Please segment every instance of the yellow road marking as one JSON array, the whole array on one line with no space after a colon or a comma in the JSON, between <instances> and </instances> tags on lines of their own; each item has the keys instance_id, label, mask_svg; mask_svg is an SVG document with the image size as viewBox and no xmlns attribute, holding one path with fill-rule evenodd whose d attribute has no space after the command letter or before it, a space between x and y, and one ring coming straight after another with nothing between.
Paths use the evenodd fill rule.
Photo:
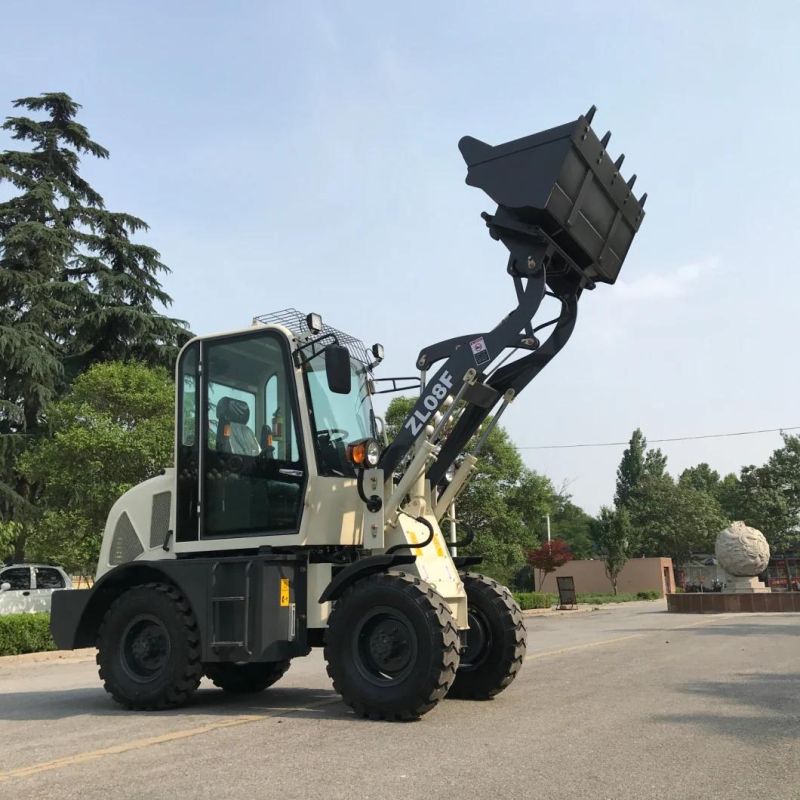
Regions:
<instances>
[{"instance_id":1,"label":"yellow road marking","mask_svg":"<svg viewBox=\"0 0 800 800\"><path fill-rule=\"evenodd\" d=\"M256 722L340 702L339 697L314 703L301 707L277 709L270 714L248 715L240 716L168 733L158 736L133 740L109 747L67 756L50 761L0 772L0 782L15 778L24 778L43 772L84 763L110 756L124 753L197 736L214 731Z\"/></svg>"},{"instance_id":2,"label":"yellow road marking","mask_svg":"<svg viewBox=\"0 0 800 800\"><path fill-rule=\"evenodd\" d=\"M648 634L635 634L572 646L555 650L547 651L526 656L526 660L530 660L559 655L566 653L615 643L627 640L641 638Z\"/></svg>"}]
</instances>

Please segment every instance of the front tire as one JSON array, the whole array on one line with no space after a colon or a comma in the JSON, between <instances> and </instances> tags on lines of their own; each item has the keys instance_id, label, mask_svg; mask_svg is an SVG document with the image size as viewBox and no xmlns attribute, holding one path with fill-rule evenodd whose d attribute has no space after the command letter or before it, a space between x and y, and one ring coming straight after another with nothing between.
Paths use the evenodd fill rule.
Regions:
<instances>
[{"instance_id":1,"label":"front tire","mask_svg":"<svg viewBox=\"0 0 800 800\"><path fill-rule=\"evenodd\" d=\"M166 584L151 583L130 588L117 598L106 613L100 628L97 641L99 674L107 692L121 705L134 710L159 710L184 705L199 684L202 673L200 639L197 621L186 598L174 587Z\"/></svg>"},{"instance_id":2,"label":"front tire","mask_svg":"<svg viewBox=\"0 0 800 800\"><path fill-rule=\"evenodd\" d=\"M446 603L429 585L418 578L402 573L387 573L369 576L349 587L337 601L329 619L324 654L334 688L359 716L387 720L413 720L428 712L445 696L455 677L459 661L459 638L456 623Z\"/></svg>"},{"instance_id":3,"label":"front tire","mask_svg":"<svg viewBox=\"0 0 800 800\"><path fill-rule=\"evenodd\" d=\"M206 676L218 687L229 693L238 694L244 694L257 693L263 691L278 681L288 669L290 664L288 660L276 662L254 662L238 664L229 662L209 663L204 665Z\"/></svg>"},{"instance_id":4,"label":"front tire","mask_svg":"<svg viewBox=\"0 0 800 800\"><path fill-rule=\"evenodd\" d=\"M466 647L461 656L460 667L448 696L453 698L483 700L491 699L510 685L520 670L525 658L527 635L521 610L508 589L492 579L480 574L467 573L462 576L467 597L469 628Z\"/></svg>"}]
</instances>

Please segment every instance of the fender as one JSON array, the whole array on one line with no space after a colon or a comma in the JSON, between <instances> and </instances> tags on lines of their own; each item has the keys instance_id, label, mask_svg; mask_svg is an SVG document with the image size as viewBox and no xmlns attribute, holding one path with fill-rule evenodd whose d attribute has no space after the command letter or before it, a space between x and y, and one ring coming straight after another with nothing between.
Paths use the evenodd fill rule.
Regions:
<instances>
[{"instance_id":1,"label":"fender","mask_svg":"<svg viewBox=\"0 0 800 800\"><path fill-rule=\"evenodd\" d=\"M376 573L386 572L394 567L410 564L414 562L416 558L414 554L392 555L382 554L361 559L349 565L336 574L319 598L320 603L337 600L350 585L363 578Z\"/></svg>"}]
</instances>

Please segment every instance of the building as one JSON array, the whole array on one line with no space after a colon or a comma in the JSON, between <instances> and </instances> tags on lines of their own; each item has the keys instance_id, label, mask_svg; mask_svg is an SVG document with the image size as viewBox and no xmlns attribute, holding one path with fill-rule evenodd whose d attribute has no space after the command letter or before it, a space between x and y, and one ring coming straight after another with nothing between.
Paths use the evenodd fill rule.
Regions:
<instances>
[{"instance_id":1,"label":"building","mask_svg":"<svg viewBox=\"0 0 800 800\"><path fill-rule=\"evenodd\" d=\"M620 573L617 583L618 592L658 591L662 596L675 591L675 583L671 558L637 558L629 560ZM613 592L613 587L606 574L604 562L598 559L589 560L573 560L546 576L537 591L557 593L557 585L556 578L562 576L570 576L574 578L576 593L597 593L604 594Z\"/></svg>"}]
</instances>

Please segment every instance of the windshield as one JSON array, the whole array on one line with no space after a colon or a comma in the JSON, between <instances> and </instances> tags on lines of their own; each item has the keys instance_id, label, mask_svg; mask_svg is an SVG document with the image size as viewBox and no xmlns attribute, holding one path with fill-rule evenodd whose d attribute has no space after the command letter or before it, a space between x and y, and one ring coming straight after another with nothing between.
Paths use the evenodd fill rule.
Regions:
<instances>
[{"instance_id":1,"label":"windshield","mask_svg":"<svg viewBox=\"0 0 800 800\"><path fill-rule=\"evenodd\" d=\"M345 449L347 444L375 436L374 415L368 389L366 366L351 358L350 364L352 377L350 394L334 394L328 387L325 368L324 352L315 356L305 365L307 385L311 404L311 415L314 428L320 475L355 475L354 468L347 460Z\"/></svg>"}]
</instances>

